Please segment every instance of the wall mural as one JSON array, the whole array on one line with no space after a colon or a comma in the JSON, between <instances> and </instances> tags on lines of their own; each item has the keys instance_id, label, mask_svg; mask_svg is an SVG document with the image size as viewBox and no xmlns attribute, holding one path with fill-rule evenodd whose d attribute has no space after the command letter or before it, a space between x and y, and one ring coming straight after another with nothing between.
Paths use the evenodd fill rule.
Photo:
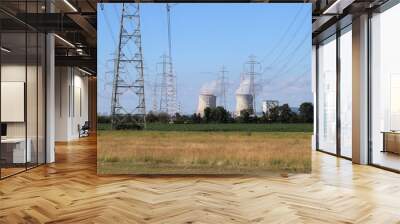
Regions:
<instances>
[{"instance_id":1,"label":"wall mural","mask_svg":"<svg viewBox=\"0 0 400 224\"><path fill-rule=\"evenodd\" d=\"M311 43L311 4L306 4L113 4L109 3L98 9L98 68L98 174L240 174L305 173L311 172L311 138L313 127L313 109L311 87Z\"/></svg>"}]
</instances>

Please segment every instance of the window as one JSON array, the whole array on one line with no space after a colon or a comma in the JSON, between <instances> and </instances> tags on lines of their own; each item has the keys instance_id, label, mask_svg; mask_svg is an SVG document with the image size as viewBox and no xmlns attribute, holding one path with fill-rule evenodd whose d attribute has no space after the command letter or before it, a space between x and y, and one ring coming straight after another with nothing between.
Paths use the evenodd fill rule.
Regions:
<instances>
[{"instance_id":1,"label":"window","mask_svg":"<svg viewBox=\"0 0 400 224\"><path fill-rule=\"evenodd\" d=\"M349 27L343 30L340 39L340 144L340 148L341 156L352 158L352 38L351 25Z\"/></svg>"},{"instance_id":2,"label":"window","mask_svg":"<svg viewBox=\"0 0 400 224\"><path fill-rule=\"evenodd\" d=\"M400 33L398 29L398 21L400 21L400 5L397 5L379 14L375 14L371 19L372 49L371 98L371 117L372 163L376 165L382 166L393 169L400 170L400 105L399 101L400 97L400 65L399 61L400 43Z\"/></svg>"},{"instance_id":3,"label":"window","mask_svg":"<svg viewBox=\"0 0 400 224\"><path fill-rule=\"evenodd\" d=\"M318 146L320 150L332 153L336 153L336 74L336 36L333 36L318 46L318 54L318 117L319 121L318 124Z\"/></svg>"}]
</instances>

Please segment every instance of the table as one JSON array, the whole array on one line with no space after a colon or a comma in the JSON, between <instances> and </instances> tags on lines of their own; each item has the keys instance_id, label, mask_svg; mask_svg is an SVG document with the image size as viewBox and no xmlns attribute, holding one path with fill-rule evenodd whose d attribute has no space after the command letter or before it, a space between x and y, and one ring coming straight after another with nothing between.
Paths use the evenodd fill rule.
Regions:
<instances>
[{"instance_id":1,"label":"table","mask_svg":"<svg viewBox=\"0 0 400 224\"><path fill-rule=\"evenodd\" d=\"M400 131L385 131L380 133L384 134L383 135L383 148L382 152L389 152L393 153L400 154Z\"/></svg>"},{"instance_id":2,"label":"table","mask_svg":"<svg viewBox=\"0 0 400 224\"><path fill-rule=\"evenodd\" d=\"M4 139L1 139L1 155L1 159L5 160L6 163L19 164L25 163L27 162L31 162L31 156L32 158L31 149L31 145L32 143L30 138L27 139L23 138L8 138ZM25 152L25 148L26 142L28 143Z\"/></svg>"}]
</instances>

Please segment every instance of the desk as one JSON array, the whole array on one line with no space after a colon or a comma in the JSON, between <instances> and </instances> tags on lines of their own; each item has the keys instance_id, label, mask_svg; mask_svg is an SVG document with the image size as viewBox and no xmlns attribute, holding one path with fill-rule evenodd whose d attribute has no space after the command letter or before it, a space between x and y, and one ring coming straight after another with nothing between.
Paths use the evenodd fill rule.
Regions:
<instances>
[{"instance_id":1,"label":"desk","mask_svg":"<svg viewBox=\"0 0 400 224\"><path fill-rule=\"evenodd\" d=\"M7 163L19 164L29 162L31 162L31 139L28 138L27 141L28 143L25 152L25 138L7 138L5 139L1 139L2 150L1 154L2 158L0 159L4 159Z\"/></svg>"},{"instance_id":2,"label":"desk","mask_svg":"<svg viewBox=\"0 0 400 224\"><path fill-rule=\"evenodd\" d=\"M400 154L400 132L398 131L388 131L384 132L380 132L383 134L383 148L382 152L389 152L393 153Z\"/></svg>"}]
</instances>

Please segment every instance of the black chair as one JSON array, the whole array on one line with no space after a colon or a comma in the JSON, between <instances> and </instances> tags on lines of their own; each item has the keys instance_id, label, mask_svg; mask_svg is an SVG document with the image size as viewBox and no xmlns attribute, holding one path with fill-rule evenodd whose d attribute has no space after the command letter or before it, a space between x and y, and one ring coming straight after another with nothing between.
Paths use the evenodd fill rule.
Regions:
<instances>
[{"instance_id":1,"label":"black chair","mask_svg":"<svg viewBox=\"0 0 400 224\"><path fill-rule=\"evenodd\" d=\"M81 127L79 127L81 125L78 125L79 132L79 138L84 137L90 136L89 135L90 125L89 121L85 121L84 125Z\"/></svg>"}]
</instances>

